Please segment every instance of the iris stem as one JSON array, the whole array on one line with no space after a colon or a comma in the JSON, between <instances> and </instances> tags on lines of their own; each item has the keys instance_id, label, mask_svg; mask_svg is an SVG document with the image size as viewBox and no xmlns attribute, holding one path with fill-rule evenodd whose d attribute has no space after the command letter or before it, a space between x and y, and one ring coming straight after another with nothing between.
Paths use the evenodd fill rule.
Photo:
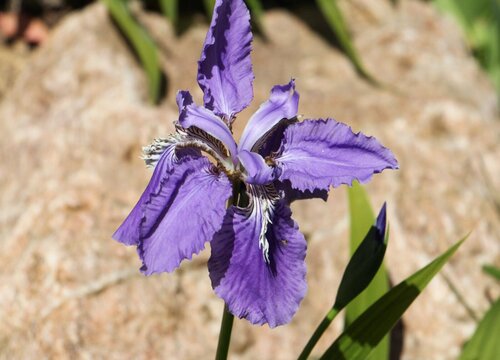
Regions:
<instances>
[{"instance_id":1,"label":"iris stem","mask_svg":"<svg viewBox=\"0 0 500 360\"><path fill-rule=\"evenodd\" d=\"M298 360L306 360L319 340L320 338L329 326L335 317L337 316L341 309L333 307L327 314L322 321L318 326L306 345L301 353L298 358Z\"/></svg>"},{"instance_id":2,"label":"iris stem","mask_svg":"<svg viewBox=\"0 0 500 360\"><path fill-rule=\"evenodd\" d=\"M230 343L234 317L229 311L226 303L223 311L223 315L222 319L216 355L215 360L225 360L227 359L229 347Z\"/></svg>"}]
</instances>

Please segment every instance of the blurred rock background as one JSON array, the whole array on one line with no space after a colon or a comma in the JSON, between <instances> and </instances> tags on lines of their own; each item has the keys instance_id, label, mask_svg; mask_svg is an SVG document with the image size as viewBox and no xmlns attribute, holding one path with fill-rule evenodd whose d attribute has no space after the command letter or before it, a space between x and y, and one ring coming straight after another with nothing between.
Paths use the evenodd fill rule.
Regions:
<instances>
[{"instance_id":1,"label":"blurred rock background","mask_svg":"<svg viewBox=\"0 0 500 360\"><path fill-rule=\"evenodd\" d=\"M66 14L51 31L44 44L32 52L23 44L0 45L0 330L0 358L206 359L214 356L223 303L211 290L206 264L210 248L172 274L145 278L138 274L139 261L133 248L125 248L110 237L138 198L151 175L139 158L142 145L171 132L176 115L175 90L189 89L201 100L196 81L196 65L208 25L200 18L178 37L162 16L135 7L136 15L161 48L161 63L167 79L166 98L157 106L149 105L146 80L140 66L100 3ZM456 24L422 1L404 0L395 8L386 0L339 1L367 69L389 86L375 88L360 77L343 54L303 20L281 8L266 12L263 19L269 40L257 37L254 42L255 101L238 118L235 131L239 135L249 115L265 100L271 87L295 77L301 97L300 112L307 117L333 117L376 137L395 152L402 169L377 175L367 187L375 208L388 201L391 237L387 258L391 279L395 284L419 268L471 230L470 239L404 316L402 359L454 359L476 324L445 280L453 284L478 317L488 308L488 299L498 294L498 287L480 270L482 263L500 264L500 161L500 127L497 97L494 87L471 54ZM274 330L236 320L231 349L232 359L290 359L296 356L330 305L347 259L348 220L345 188L335 189L326 204L318 200L293 204L294 216L309 242L307 259L309 291L292 323ZM343 326L340 320L331 327L315 353L320 355Z\"/></svg>"}]
</instances>

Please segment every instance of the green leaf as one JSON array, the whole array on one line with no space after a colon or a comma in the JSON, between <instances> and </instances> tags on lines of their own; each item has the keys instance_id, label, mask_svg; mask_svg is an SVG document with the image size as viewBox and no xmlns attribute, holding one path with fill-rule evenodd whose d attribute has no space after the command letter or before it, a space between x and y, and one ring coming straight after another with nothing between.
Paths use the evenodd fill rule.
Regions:
<instances>
[{"instance_id":1,"label":"green leaf","mask_svg":"<svg viewBox=\"0 0 500 360\"><path fill-rule=\"evenodd\" d=\"M337 314L350 302L366 288L377 272L382 263L387 245L388 236L381 234L381 230L372 225L365 237L351 258L345 270L339 287L334 305L319 325L304 348L298 359L301 360L306 360L309 355L320 338L329 326ZM385 204L379 215L385 220Z\"/></svg>"},{"instance_id":2,"label":"green leaf","mask_svg":"<svg viewBox=\"0 0 500 360\"><path fill-rule=\"evenodd\" d=\"M463 30L475 56L484 69L488 72L496 87L500 95L500 2L497 0L433 0L434 5L444 12L452 15Z\"/></svg>"},{"instance_id":3,"label":"green leaf","mask_svg":"<svg viewBox=\"0 0 500 360\"><path fill-rule=\"evenodd\" d=\"M497 280L500 280L500 268L498 268L492 265L484 265L482 268L483 272L493 277Z\"/></svg>"},{"instance_id":4,"label":"green leaf","mask_svg":"<svg viewBox=\"0 0 500 360\"><path fill-rule=\"evenodd\" d=\"M462 244L466 237L447 250L447 251L423 268L399 284L372 305L347 328L324 353L321 359L366 359L376 346L391 329L401 317L408 308L421 293L432 279Z\"/></svg>"},{"instance_id":5,"label":"green leaf","mask_svg":"<svg viewBox=\"0 0 500 360\"><path fill-rule=\"evenodd\" d=\"M336 0L316 0L317 4L332 30L336 36L342 48L360 75L370 82L375 85L379 85L378 81L366 70L351 39L351 38L341 12L337 5Z\"/></svg>"},{"instance_id":6,"label":"green leaf","mask_svg":"<svg viewBox=\"0 0 500 360\"><path fill-rule=\"evenodd\" d=\"M251 13L251 19L256 28L260 33L265 34L264 28L262 22L263 8L261 3L260 0L246 0L246 3Z\"/></svg>"},{"instance_id":7,"label":"green leaf","mask_svg":"<svg viewBox=\"0 0 500 360\"><path fill-rule=\"evenodd\" d=\"M500 342L498 341L500 337L500 300L497 300L491 307L480 322L475 332L470 340L465 345L459 359L462 360L475 360L479 359L492 360L498 359L500 352Z\"/></svg>"},{"instance_id":8,"label":"green leaf","mask_svg":"<svg viewBox=\"0 0 500 360\"><path fill-rule=\"evenodd\" d=\"M215 4L215 0L203 0L204 5L206 13L209 19L209 21L212 17Z\"/></svg>"},{"instance_id":9,"label":"green leaf","mask_svg":"<svg viewBox=\"0 0 500 360\"><path fill-rule=\"evenodd\" d=\"M178 0L159 0L160 6L162 11L166 18L172 22L174 28L176 29L178 24Z\"/></svg>"},{"instance_id":10,"label":"green leaf","mask_svg":"<svg viewBox=\"0 0 500 360\"><path fill-rule=\"evenodd\" d=\"M148 78L148 86L150 101L157 104L160 98L162 79L162 73L159 63L157 47L147 33L132 16L126 3L122 0L101 0L108 9L111 15L119 27L130 43L139 58Z\"/></svg>"},{"instance_id":11,"label":"green leaf","mask_svg":"<svg viewBox=\"0 0 500 360\"><path fill-rule=\"evenodd\" d=\"M381 235L379 229L375 226L371 226L363 241L357 248L350 260L343 275L337 294L334 307L338 309L342 309L367 288L377 273L382 264L387 245L388 237L388 232ZM382 210L385 218L385 204Z\"/></svg>"},{"instance_id":12,"label":"green leaf","mask_svg":"<svg viewBox=\"0 0 500 360\"><path fill-rule=\"evenodd\" d=\"M365 190L359 183L354 182L352 187L348 189L349 204L351 224L351 235L350 244L351 254L357 248L368 230L374 222L374 214ZM389 290L389 283L387 273L384 265L382 264L369 286L346 307L346 327L352 323L371 305ZM389 343L389 336L386 336L379 344L373 352L372 359L388 359L390 350Z\"/></svg>"}]
</instances>

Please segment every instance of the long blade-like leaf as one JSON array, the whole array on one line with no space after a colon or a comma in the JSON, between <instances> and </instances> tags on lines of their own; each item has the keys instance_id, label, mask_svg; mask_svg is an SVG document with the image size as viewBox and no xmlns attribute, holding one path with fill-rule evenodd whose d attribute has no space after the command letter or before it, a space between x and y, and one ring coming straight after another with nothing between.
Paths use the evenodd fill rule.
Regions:
<instances>
[{"instance_id":1,"label":"long blade-like leaf","mask_svg":"<svg viewBox=\"0 0 500 360\"><path fill-rule=\"evenodd\" d=\"M262 23L263 8L260 0L246 0L246 4L247 4L251 13L251 18L253 23L257 29L260 33L265 34L265 30Z\"/></svg>"},{"instance_id":2,"label":"long blade-like leaf","mask_svg":"<svg viewBox=\"0 0 500 360\"><path fill-rule=\"evenodd\" d=\"M161 90L162 75L159 63L157 47L144 29L136 21L131 14L127 5L123 0L102 0L108 9L111 15L134 49L146 73L148 80L149 94L151 102L155 103L159 101Z\"/></svg>"},{"instance_id":3,"label":"long blade-like leaf","mask_svg":"<svg viewBox=\"0 0 500 360\"><path fill-rule=\"evenodd\" d=\"M336 3L336 0L316 0L317 4L332 30L335 34L342 48L360 75L372 83L378 86L378 81L366 70L353 43L344 20L341 12Z\"/></svg>"},{"instance_id":4,"label":"long blade-like leaf","mask_svg":"<svg viewBox=\"0 0 500 360\"><path fill-rule=\"evenodd\" d=\"M465 345L459 359L462 360L474 360L479 359L492 360L497 359L500 354L500 344L499 340L500 332L500 300L497 300L491 307L480 322L475 332L470 340Z\"/></svg>"},{"instance_id":5,"label":"long blade-like leaf","mask_svg":"<svg viewBox=\"0 0 500 360\"><path fill-rule=\"evenodd\" d=\"M385 231L386 225L386 205L384 204L378 216L376 224L371 226L368 232L361 243L356 249L347 266L338 289L334 307L340 310L346 306L361 293L366 289L378 272L382 264L385 253L388 238Z\"/></svg>"},{"instance_id":6,"label":"long blade-like leaf","mask_svg":"<svg viewBox=\"0 0 500 360\"><path fill-rule=\"evenodd\" d=\"M351 253L353 253L374 221L374 216L372 208L369 202L368 196L364 188L359 183L354 182L352 187L348 189L351 226L351 232L350 245ZM369 286L346 307L346 327L352 323L371 305L389 290L389 283L387 273L384 265L382 264ZM388 359L390 350L389 343L389 336L386 336L378 345L371 355L373 359Z\"/></svg>"},{"instance_id":7,"label":"long blade-like leaf","mask_svg":"<svg viewBox=\"0 0 500 360\"><path fill-rule=\"evenodd\" d=\"M345 270L339 287L334 305L318 326L301 353L298 360L306 360L316 344L338 313L349 303L366 288L377 272L382 263L387 245L388 236L386 236L386 205L384 204L378 216L376 224L371 227L363 240L351 258Z\"/></svg>"},{"instance_id":8,"label":"long blade-like leaf","mask_svg":"<svg viewBox=\"0 0 500 360\"><path fill-rule=\"evenodd\" d=\"M178 0L159 0L160 6L162 11L166 18L172 22L172 24L175 29L177 28L178 20Z\"/></svg>"},{"instance_id":9,"label":"long blade-like leaf","mask_svg":"<svg viewBox=\"0 0 500 360\"><path fill-rule=\"evenodd\" d=\"M209 19L210 20L213 14L214 7L215 5L215 1L217 0L203 0L204 5L206 13Z\"/></svg>"},{"instance_id":10,"label":"long blade-like leaf","mask_svg":"<svg viewBox=\"0 0 500 360\"><path fill-rule=\"evenodd\" d=\"M464 238L450 248L444 253L426 266L396 286L371 306L346 329L327 350L320 359L366 359L377 345L396 323L408 308L461 245L465 239Z\"/></svg>"},{"instance_id":11,"label":"long blade-like leaf","mask_svg":"<svg viewBox=\"0 0 500 360\"><path fill-rule=\"evenodd\" d=\"M482 268L484 272L493 277L497 280L500 280L500 268L496 267L492 265L484 265Z\"/></svg>"}]
</instances>

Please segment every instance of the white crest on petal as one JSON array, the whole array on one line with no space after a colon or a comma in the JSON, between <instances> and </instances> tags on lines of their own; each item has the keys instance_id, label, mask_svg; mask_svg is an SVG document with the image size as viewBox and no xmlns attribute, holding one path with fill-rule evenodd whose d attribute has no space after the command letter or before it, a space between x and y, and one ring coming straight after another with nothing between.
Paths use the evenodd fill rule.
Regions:
<instances>
[{"instance_id":1,"label":"white crest on petal","mask_svg":"<svg viewBox=\"0 0 500 360\"><path fill-rule=\"evenodd\" d=\"M225 147L221 142L202 130L195 127L191 127L187 129L178 126L175 133L165 138L157 138L150 145L143 147L143 154L141 158L145 161L147 167L154 168L162 155L167 151L170 153L174 161L177 160L176 149L187 148L197 149L205 152L212 156L216 161L224 166L228 170L233 170L234 166L231 161Z\"/></svg>"},{"instance_id":2,"label":"white crest on petal","mask_svg":"<svg viewBox=\"0 0 500 360\"><path fill-rule=\"evenodd\" d=\"M166 138L160 138L154 139L153 143L147 146L143 147L143 154L141 158L145 161L147 167L151 167L154 168L162 155L165 151L172 152L175 160L175 146L179 141L174 134Z\"/></svg>"},{"instance_id":3,"label":"white crest on petal","mask_svg":"<svg viewBox=\"0 0 500 360\"><path fill-rule=\"evenodd\" d=\"M279 196L274 186L270 185L261 186L257 185L247 185L248 191L250 198L250 203L248 207L250 217L251 216L260 217L261 219L259 239L259 247L262 251L263 257L266 263L270 264L269 253L269 242L267 238L267 233L268 227L271 223L274 216L275 206L279 198Z\"/></svg>"},{"instance_id":4,"label":"white crest on petal","mask_svg":"<svg viewBox=\"0 0 500 360\"><path fill-rule=\"evenodd\" d=\"M234 170L234 166L229 156L228 151L222 142L199 128L193 126L185 129L177 125L176 130L180 140L179 146L186 147L193 147L205 152L214 157L216 161L224 166L228 170Z\"/></svg>"}]
</instances>

